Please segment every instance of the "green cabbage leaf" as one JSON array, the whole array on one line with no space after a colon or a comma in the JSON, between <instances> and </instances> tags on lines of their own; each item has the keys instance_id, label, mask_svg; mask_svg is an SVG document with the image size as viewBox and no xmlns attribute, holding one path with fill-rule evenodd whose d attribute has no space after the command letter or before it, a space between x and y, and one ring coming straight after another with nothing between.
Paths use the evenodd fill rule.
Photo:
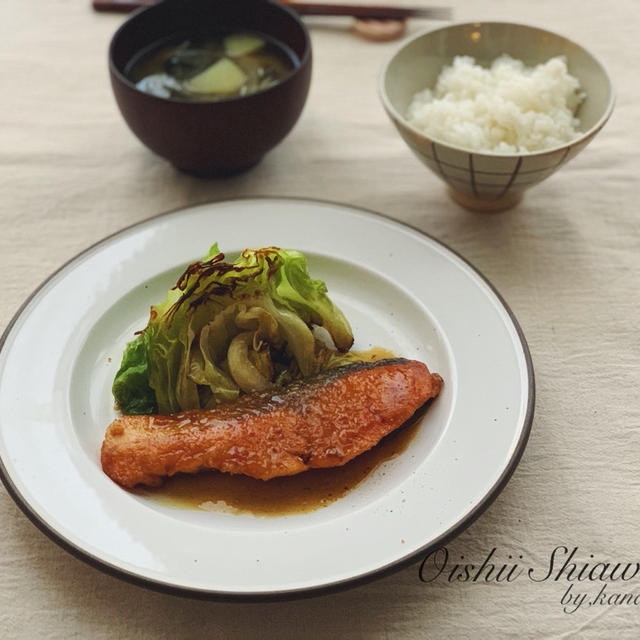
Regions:
<instances>
[{"instance_id":1,"label":"green cabbage leaf","mask_svg":"<svg viewBox=\"0 0 640 640\"><path fill-rule=\"evenodd\" d=\"M234 262L225 262L215 243L205 258L188 266L164 301L151 307L148 324L126 348L113 384L113 393L119 409L126 414L171 413L193 409L205 409L236 399L240 393L263 392L296 379L312 376L327 368L343 365L360 359L349 351L354 337L346 318L328 297L325 282L310 277L304 255L297 251L270 247L254 250L246 249ZM324 328L324 337L317 328Z\"/></svg>"}]
</instances>

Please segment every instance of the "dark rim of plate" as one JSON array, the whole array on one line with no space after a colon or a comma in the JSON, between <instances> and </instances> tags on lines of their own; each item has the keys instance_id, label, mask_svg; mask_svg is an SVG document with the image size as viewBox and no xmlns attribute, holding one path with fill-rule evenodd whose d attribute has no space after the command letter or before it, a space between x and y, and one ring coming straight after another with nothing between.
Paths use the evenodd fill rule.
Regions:
<instances>
[{"instance_id":1,"label":"dark rim of plate","mask_svg":"<svg viewBox=\"0 0 640 640\"><path fill-rule=\"evenodd\" d=\"M226 592L176 586L141 576L111 564L81 549L64 536L59 533L35 512L13 483L0 456L0 478L13 500L35 526L58 545L77 558L97 569L133 584L164 593L197 599L245 602L260 602L298 599L331 593L359 586L391 574L412 564L421 558L441 547L468 527L491 505L507 484L518 464L526 447L534 417L535 395L534 371L530 352L523 332L514 314L503 298L487 278L460 254L429 234L415 227L378 212L333 201L308 198L269 196L253 196L195 203L159 214L120 229L88 247L58 268L36 288L22 304L11 320L0 338L0 354L13 327L33 298L62 271L82 257L121 234L164 217L177 214L189 209L208 204L213 206L235 201L270 200L284 200L316 203L336 206L388 220L428 238L444 248L463 262L484 281L506 310L519 337L526 363L528 382L527 408L519 439L513 453L501 475L481 501L463 517L439 537L428 542L421 548L398 560L363 574L314 587L281 591L259 592Z\"/></svg>"}]
</instances>

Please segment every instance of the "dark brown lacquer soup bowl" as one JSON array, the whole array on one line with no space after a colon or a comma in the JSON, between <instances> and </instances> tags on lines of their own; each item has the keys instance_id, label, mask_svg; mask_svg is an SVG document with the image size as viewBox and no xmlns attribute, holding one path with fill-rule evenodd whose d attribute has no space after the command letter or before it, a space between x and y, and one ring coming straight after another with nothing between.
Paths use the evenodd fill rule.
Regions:
<instances>
[{"instance_id":1,"label":"dark brown lacquer soup bowl","mask_svg":"<svg viewBox=\"0 0 640 640\"><path fill-rule=\"evenodd\" d=\"M269 0L164 0L160 4L138 11L123 24L114 35L109 50L109 64L112 86L119 109L131 130L147 147L182 170L205 176L230 174L253 166L270 150L283 140L298 120L307 98L310 83L312 58L309 34L301 19L292 11ZM126 75L133 58L161 43L187 36L206 38L214 33L235 31L258 32L281 43L295 55L296 63L288 74L276 84L247 95L192 101L177 97L159 97L143 91Z\"/></svg>"}]
</instances>

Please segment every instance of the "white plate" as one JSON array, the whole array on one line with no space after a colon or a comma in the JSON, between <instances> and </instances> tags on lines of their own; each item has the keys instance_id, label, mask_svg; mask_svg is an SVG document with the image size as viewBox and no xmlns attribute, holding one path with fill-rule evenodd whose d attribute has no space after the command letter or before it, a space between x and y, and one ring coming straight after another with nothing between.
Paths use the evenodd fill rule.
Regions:
<instances>
[{"instance_id":1,"label":"white plate","mask_svg":"<svg viewBox=\"0 0 640 640\"><path fill-rule=\"evenodd\" d=\"M379 215L331 203L290 199L252 199L202 205L157 217L119 232L85 251L48 279L27 301L2 337L0 357L0 472L9 492L34 523L65 548L99 568L147 586L200 595L262 598L333 589L389 571L420 557L469 525L506 483L524 450L533 415L534 383L529 351L514 317L491 285L468 263L433 238ZM350 319L358 348L382 345L399 355L422 360L445 379L444 391L425 414L416 436L402 454L386 462L343 498L310 513L271 517L203 511L164 505L122 490L102 473L98 453L106 427L115 416L110 388L125 342L146 323L149 305L162 299L186 264L204 255L215 240L229 256L247 247L274 245L299 249L307 255L312 276L326 280L330 295Z\"/></svg>"}]
</instances>

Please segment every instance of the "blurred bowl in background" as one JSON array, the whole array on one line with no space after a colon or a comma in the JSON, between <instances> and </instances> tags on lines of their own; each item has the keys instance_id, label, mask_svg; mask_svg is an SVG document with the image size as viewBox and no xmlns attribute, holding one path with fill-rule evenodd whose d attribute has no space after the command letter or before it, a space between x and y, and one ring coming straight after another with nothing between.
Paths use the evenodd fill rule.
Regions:
<instances>
[{"instance_id":1,"label":"blurred bowl in background","mask_svg":"<svg viewBox=\"0 0 640 640\"><path fill-rule=\"evenodd\" d=\"M404 140L417 157L449 186L450 195L462 206L475 210L502 210L518 204L525 190L541 182L578 154L594 137L610 117L614 104L614 93L609 77L601 64L585 49L564 37L539 28L518 24L494 22L476 22L452 25L417 35L403 43L387 62L380 75L379 94L384 108ZM524 62L526 66L538 65L559 54L567 59L569 73L577 78L586 97L575 114L580 120L580 135L569 143L540 151L509 155L465 149L430 137L407 122L405 115L415 94L427 88L433 88L444 66L451 64L456 55L474 56L476 63L485 66L504 53Z\"/></svg>"},{"instance_id":2,"label":"blurred bowl in background","mask_svg":"<svg viewBox=\"0 0 640 640\"><path fill-rule=\"evenodd\" d=\"M307 98L311 76L311 45L307 28L293 11L270 0L166 0L156 5L136 12L114 34L109 51L109 67L112 86L119 109L131 130L149 149L168 160L180 169L201 175L221 175L233 173L253 166L270 150L283 140L298 120ZM278 84L249 95L206 101L190 101L179 98L162 98L143 92L126 75L127 66L138 53L175 36L209 36L232 30L260 32L286 45L299 60L299 64Z\"/></svg>"}]
</instances>

